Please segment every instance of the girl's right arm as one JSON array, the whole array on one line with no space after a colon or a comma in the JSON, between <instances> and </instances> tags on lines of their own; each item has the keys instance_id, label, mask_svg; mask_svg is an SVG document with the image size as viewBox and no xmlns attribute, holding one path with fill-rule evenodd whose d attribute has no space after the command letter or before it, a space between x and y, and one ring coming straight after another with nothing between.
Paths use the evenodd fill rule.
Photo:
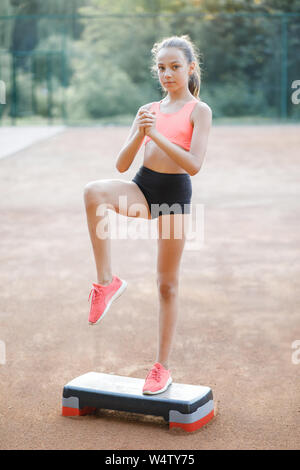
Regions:
<instances>
[{"instance_id":1,"label":"girl's right arm","mask_svg":"<svg viewBox=\"0 0 300 470\"><path fill-rule=\"evenodd\" d=\"M144 127L140 126L141 119L140 114L140 110L147 110L151 104L140 107L138 111L135 118L126 141L118 155L116 163L116 167L119 172L125 172L129 168L133 161L137 153L141 146L145 136L145 132Z\"/></svg>"}]
</instances>

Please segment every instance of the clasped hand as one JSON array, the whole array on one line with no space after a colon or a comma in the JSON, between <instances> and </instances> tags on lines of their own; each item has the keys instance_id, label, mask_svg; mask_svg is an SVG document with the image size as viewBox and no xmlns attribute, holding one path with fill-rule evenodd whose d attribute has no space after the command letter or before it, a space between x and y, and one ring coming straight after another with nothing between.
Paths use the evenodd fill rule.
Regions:
<instances>
[{"instance_id":1,"label":"clasped hand","mask_svg":"<svg viewBox=\"0 0 300 470\"><path fill-rule=\"evenodd\" d=\"M155 128L156 118L155 112L150 112L146 110L140 110L137 121L138 128L140 133L143 135L151 136L151 134Z\"/></svg>"}]
</instances>

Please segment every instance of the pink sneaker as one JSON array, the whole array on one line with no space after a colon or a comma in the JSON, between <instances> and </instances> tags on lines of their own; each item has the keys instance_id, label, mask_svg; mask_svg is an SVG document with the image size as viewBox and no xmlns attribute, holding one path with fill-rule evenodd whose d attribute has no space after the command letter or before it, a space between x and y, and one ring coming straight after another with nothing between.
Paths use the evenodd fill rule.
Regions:
<instances>
[{"instance_id":1,"label":"pink sneaker","mask_svg":"<svg viewBox=\"0 0 300 470\"><path fill-rule=\"evenodd\" d=\"M92 293L92 296L89 317L89 323L93 325L99 322L105 315L109 309L113 301L117 299L123 292L127 286L127 282L121 279L114 275L112 281L109 285L102 285L94 283L89 295L88 302Z\"/></svg>"},{"instance_id":2,"label":"pink sneaker","mask_svg":"<svg viewBox=\"0 0 300 470\"><path fill-rule=\"evenodd\" d=\"M154 365L148 374L146 378L145 383L143 389L143 394L155 394L164 392L172 382L171 371L164 368L163 365L157 362Z\"/></svg>"}]
</instances>

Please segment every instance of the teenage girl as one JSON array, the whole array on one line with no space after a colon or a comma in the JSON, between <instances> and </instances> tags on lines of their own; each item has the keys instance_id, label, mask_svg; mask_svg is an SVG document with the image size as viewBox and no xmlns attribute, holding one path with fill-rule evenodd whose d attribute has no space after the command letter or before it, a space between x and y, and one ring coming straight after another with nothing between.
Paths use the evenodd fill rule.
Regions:
<instances>
[{"instance_id":1,"label":"teenage girl","mask_svg":"<svg viewBox=\"0 0 300 470\"><path fill-rule=\"evenodd\" d=\"M131 181L112 179L92 181L85 186L84 197L89 231L95 259L97 274L97 283L93 283L89 298L92 294L89 318L90 324L96 324L104 317L112 303L126 288L127 282L112 274L109 236L100 237L95 228L103 218L107 218L106 207L126 216L150 219L157 218L158 231L157 283L159 298L159 335L156 361L146 377L143 389L144 394L154 394L163 392L172 382L168 362L175 331L178 309L178 289L180 264L185 242L185 235L174 237L175 221L189 213L192 193L191 177L199 172L205 156L212 117L211 108L198 98L201 79L201 73L195 48L188 35L180 36L172 36L154 44L152 50L153 62L152 69L158 76L161 85L166 94L162 100L144 105L138 111L127 139L117 158L116 167L121 174L129 169L145 137L145 148L143 164ZM162 236L162 226L166 217L170 228L168 237ZM119 196L127 196L127 207L119 203ZM141 210L137 213L131 209L137 205ZM105 209L99 212L99 205ZM161 211L158 205L162 205Z\"/></svg>"}]
</instances>

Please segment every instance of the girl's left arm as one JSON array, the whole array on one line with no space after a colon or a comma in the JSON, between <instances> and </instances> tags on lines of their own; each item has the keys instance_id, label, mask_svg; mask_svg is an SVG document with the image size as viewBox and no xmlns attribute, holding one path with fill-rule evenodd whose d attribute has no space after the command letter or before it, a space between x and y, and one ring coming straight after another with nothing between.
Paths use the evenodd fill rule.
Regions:
<instances>
[{"instance_id":1,"label":"girl's left arm","mask_svg":"<svg viewBox=\"0 0 300 470\"><path fill-rule=\"evenodd\" d=\"M210 107L206 104L200 101L195 107L194 127L192 137L190 149L189 151L184 150L183 148L171 142L164 136L156 130L155 126L148 127L145 132L159 147L167 153L169 157L192 176L199 172L203 163L206 152L209 133L212 121L212 112Z\"/></svg>"}]
</instances>

